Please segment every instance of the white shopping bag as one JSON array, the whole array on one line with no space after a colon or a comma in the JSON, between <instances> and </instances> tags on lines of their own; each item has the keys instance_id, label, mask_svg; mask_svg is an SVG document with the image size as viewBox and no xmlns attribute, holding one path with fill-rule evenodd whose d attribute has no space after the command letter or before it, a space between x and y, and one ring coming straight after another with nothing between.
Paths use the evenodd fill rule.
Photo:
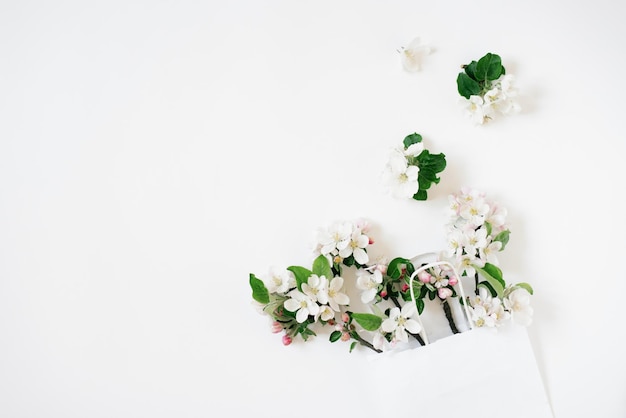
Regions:
<instances>
[{"instance_id":1,"label":"white shopping bag","mask_svg":"<svg viewBox=\"0 0 626 418\"><path fill-rule=\"evenodd\" d=\"M473 328L470 323L466 306L467 326L465 331L428 342L427 333L422 332L426 345L401 351L391 351L371 356L369 376L377 376L376 398L380 400L372 405L372 416L388 416L402 413L411 416L430 418L445 417L494 418L554 418L551 410L526 330L510 321L500 328ZM432 267L443 262L427 263L422 269ZM463 296L463 287L459 280L460 292Z\"/></svg>"}]
</instances>

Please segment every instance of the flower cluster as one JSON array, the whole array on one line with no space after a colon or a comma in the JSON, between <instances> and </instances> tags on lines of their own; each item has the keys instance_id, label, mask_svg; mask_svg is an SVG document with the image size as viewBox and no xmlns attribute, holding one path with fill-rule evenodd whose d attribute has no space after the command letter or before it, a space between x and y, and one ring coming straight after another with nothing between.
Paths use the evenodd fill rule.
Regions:
<instances>
[{"instance_id":1,"label":"flower cluster","mask_svg":"<svg viewBox=\"0 0 626 418\"><path fill-rule=\"evenodd\" d=\"M526 283L506 285L494 254L503 250L509 238L505 209L487 199L482 193L469 189L463 189L458 193L450 196L450 219L447 229L449 248L438 253L438 263L422 264L407 258L397 257L388 262L384 258L370 264L368 251L374 241L370 235L367 221L339 221L317 231L312 268L300 266L282 268L272 267L266 276L260 278L250 273L250 283L253 298L262 312L270 317L272 332L283 333L282 343L289 346L298 334L304 340L316 335L320 329L330 329L329 341L351 341L350 352L359 344L380 353L413 340L424 345L423 328L420 317L426 308L426 300L439 302L453 334L458 332L449 302L458 298L457 289L465 277L474 277L475 295L459 301L468 307L468 319L476 326L497 327L512 317L518 324L529 325L533 314L530 305L531 286ZM366 312L353 312L346 285L360 290L360 301L365 307ZM345 268L356 268L354 278L347 279Z\"/></svg>"},{"instance_id":2,"label":"flower cluster","mask_svg":"<svg viewBox=\"0 0 626 418\"><path fill-rule=\"evenodd\" d=\"M520 112L520 106L517 101L518 93L515 83L515 76L507 74L499 56L495 54L488 53L479 60L463 66L464 71L457 76L457 89L462 98L462 102L467 114L475 124L481 125L495 118L498 114L508 115Z\"/></svg>"},{"instance_id":3,"label":"flower cluster","mask_svg":"<svg viewBox=\"0 0 626 418\"><path fill-rule=\"evenodd\" d=\"M412 198L416 200L427 200L427 191L433 183L438 184L440 180L438 173L442 172L446 166L445 154L432 154L424 147L421 134L413 133L404 138L402 145L391 149L388 161L383 172L383 180L394 198Z\"/></svg>"},{"instance_id":4,"label":"flower cluster","mask_svg":"<svg viewBox=\"0 0 626 418\"><path fill-rule=\"evenodd\" d=\"M318 230L315 252L318 255L324 255L332 264L344 264L348 266L356 265L358 266L367 264L369 261L369 257L367 253L367 247L374 242L368 235L369 226L367 222L363 220L359 220L355 222L347 221L336 221L328 227Z\"/></svg>"},{"instance_id":5,"label":"flower cluster","mask_svg":"<svg viewBox=\"0 0 626 418\"><path fill-rule=\"evenodd\" d=\"M528 283L520 283L509 285L504 281L497 254L505 249L511 235L506 220L507 212L505 208L486 198L485 194L473 189L464 188L460 192L449 196L449 221L447 227L447 237L448 247L443 256L456 266L461 275L474 278L476 296L468 299L474 323L478 326L494 327L513 317L518 324L529 325L532 317L532 309L529 296L534 292Z\"/></svg>"}]
</instances>

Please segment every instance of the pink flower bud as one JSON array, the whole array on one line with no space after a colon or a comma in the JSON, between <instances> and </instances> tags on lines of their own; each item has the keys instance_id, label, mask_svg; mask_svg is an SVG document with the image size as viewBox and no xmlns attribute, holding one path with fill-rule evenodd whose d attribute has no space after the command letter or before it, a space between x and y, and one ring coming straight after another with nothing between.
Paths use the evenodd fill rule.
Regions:
<instances>
[{"instance_id":1,"label":"pink flower bud","mask_svg":"<svg viewBox=\"0 0 626 418\"><path fill-rule=\"evenodd\" d=\"M271 329L272 333L278 333L282 331L283 329L282 325L280 323L275 321L275 322L272 323Z\"/></svg>"},{"instance_id":2,"label":"pink flower bud","mask_svg":"<svg viewBox=\"0 0 626 418\"><path fill-rule=\"evenodd\" d=\"M458 282L458 280L456 276L450 276L449 279L448 284L452 286L455 286Z\"/></svg>"},{"instance_id":3,"label":"pink flower bud","mask_svg":"<svg viewBox=\"0 0 626 418\"><path fill-rule=\"evenodd\" d=\"M453 294L452 290L446 287L443 287L438 289L438 294L439 298L444 299L445 299Z\"/></svg>"},{"instance_id":4,"label":"pink flower bud","mask_svg":"<svg viewBox=\"0 0 626 418\"><path fill-rule=\"evenodd\" d=\"M331 326L335 325L335 321L334 319L330 319L327 321L328 325L332 325Z\"/></svg>"},{"instance_id":5,"label":"pink flower bud","mask_svg":"<svg viewBox=\"0 0 626 418\"><path fill-rule=\"evenodd\" d=\"M382 290L380 293L380 296L384 298L385 297L387 296L387 292L386 290Z\"/></svg>"},{"instance_id":6,"label":"pink flower bud","mask_svg":"<svg viewBox=\"0 0 626 418\"><path fill-rule=\"evenodd\" d=\"M348 313L343 312L345 313L342 313L342 320L344 323L348 323L350 319L350 318L348 314Z\"/></svg>"},{"instance_id":7,"label":"pink flower bud","mask_svg":"<svg viewBox=\"0 0 626 418\"><path fill-rule=\"evenodd\" d=\"M370 245L374 244L375 240L374 242L373 238L369 237L368 236L369 240L368 244Z\"/></svg>"},{"instance_id":8,"label":"pink flower bud","mask_svg":"<svg viewBox=\"0 0 626 418\"><path fill-rule=\"evenodd\" d=\"M425 270L418 273L418 278L420 282L425 283L429 283L431 279L432 276L427 272Z\"/></svg>"},{"instance_id":9,"label":"pink flower bud","mask_svg":"<svg viewBox=\"0 0 626 418\"><path fill-rule=\"evenodd\" d=\"M409 285L405 283L402 286L402 292L406 292L409 288Z\"/></svg>"},{"instance_id":10,"label":"pink flower bud","mask_svg":"<svg viewBox=\"0 0 626 418\"><path fill-rule=\"evenodd\" d=\"M345 341L344 342L351 340L349 339L351 338L349 333L345 332L343 332L341 337L341 341Z\"/></svg>"},{"instance_id":11,"label":"pink flower bud","mask_svg":"<svg viewBox=\"0 0 626 418\"><path fill-rule=\"evenodd\" d=\"M282 338L282 341L283 345L287 346L291 344L292 343L292 339L289 335L285 334Z\"/></svg>"}]
</instances>

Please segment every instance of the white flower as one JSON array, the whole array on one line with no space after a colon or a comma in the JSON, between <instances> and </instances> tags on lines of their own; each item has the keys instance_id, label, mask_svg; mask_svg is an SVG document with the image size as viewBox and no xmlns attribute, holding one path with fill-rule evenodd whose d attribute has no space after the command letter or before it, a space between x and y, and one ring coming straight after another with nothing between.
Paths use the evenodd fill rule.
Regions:
<instances>
[{"instance_id":1,"label":"white flower","mask_svg":"<svg viewBox=\"0 0 626 418\"><path fill-rule=\"evenodd\" d=\"M492 297L484 287L480 287L478 295L469 299L472 319L476 326L481 327L497 327L503 324L503 322L509 319L510 315L504 308L500 299L496 297Z\"/></svg>"},{"instance_id":2,"label":"white flower","mask_svg":"<svg viewBox=\"0 0 626 418\"><path fill-rule=\"evenodd\" d=\"M351 235L347 245L338 253L342 258L346 258L353 254L355 260L361 265L365 264L370 260L365 249L369 244L369 237L363 234L359 228L355 228Z\"/></svg>"},{"instance_id":3,"label":"white flower","mask_svg":"<svg viewBox=\"0 0 626 418\"><path fill-rule=\"evenodd\" d=\"M346 294L342 292L342 288L344 283L344 279L339 276L335 276L330 282L328 289L328 303L332 309L336 312L340 310L339 305L348 305L350 302L349 298Z\"/></svg>"},{"instance_id":4,"label":"white flower","mask_svg":"<svg viewBox=\"0 0 626 418\"><path fill-rule=\"evenodd\" d=\"M506 99L502 94L500 89L496 87L486 92L483 96L484 103L483 106L483 112L488 118L492 118L497 113L501 110Z\"/></svg>"},{"instance_id":5,"label":"white flower","mask_svg":"<svg viewBox=\"0 0 626 418\"><path fill-rule=\"evenodd\" d=\"M361 294L361 301L366 304L374 300L378 290L378 286L382 283L383 278L380 270L377 269L370 273L365 270L357 270L357 280L356 285L359 289L364 291Z\"/></svg>"},{"instance_id":6,"label":"white flower","mask_svg":"<svg viewBox=\"0 0 626 418\"><path fill-rule=\"evenodd\" d=\"M352 231L352 224L349 222L337 222L332 223L327 229L322 229L318 231L317 239L318 245L318 251L323 255L331 254L336 255L338 251L344 248L348 245Z\"/></svg>"},{"instance_id":7,"label":"white flower","mask_svg":"<svg viewBox=\"0 0 626 418\"><path fill-rule=\"evenodd\" d=\"M264 281L266 287L270 293L279 293L283 294L287 292L296 286L295 278L292 272L286 269L274 266L270 267L269 276Z\"/></svg>"},{"instance_id":8,"label":"white flower","mask_svg":"<svg viewBox=\"0 0 626 418\"><path fill-rule=\"evenodd\" d=\"M487 246L487 232L485 228L480 228L478 229L468 229L464 230L464 240L463 244L464 248L467 253L475 254Z\"/></svg>"},{"instance_id":9,"label":"white flower","mask_svg":"<svg viewBox=\"0 0 626 418\"><path fill-rule=\"evenodd\" d=\"M456 264L460 274L472 277L476 274L474 264L480 267L484 267L484 261L476 257L475 254L464 254L456 258Z\"/></svg>"},{"instance_id":10,"label":"white flower","mask_svg":"<svg viewBox=\"0 0 626 418\"><path fill-rule=\"evenodd\" d=\"M309 315L317 316L319 312L319 305L309 296L294 288L288 295L291 298L284 302L284 308L291 312L296 312L296 320L300 323L306 321Z\"/></svg>"},{"instance_id":11,"label":"white flower","mask_svg":"<svg viewBox=\"0 0 626 418\"><path fill-rule=\"evenodd\" d=\"M381 325L382 330L386 332L394 332L394 339L399 341L406 342L408 341L408 336L407 331L413 334L418 334L421 330L419 322L412 318L417 312L415 305L412 303L406 303L401 310L397 307L391 308L388 318Z\"/></svg>"},{"instance_id":12,"label":"white flower","mask_svg":"<svg viewBox=\"0 0 626 418\"><path fill-rule=\"evenodd\" d=\"M324 276L320 276L313 274L307 279L307 283L303 283L301 287L303 293L310 297L313 301L317 301L321 304L328 304L328 279Z\"/></svg>"},{"instance_id":13,"label":"white flower","mask_svg":"<svg viewBox=\"0 0 626 418\"><path fill-rule=\"evenodd\" d=\"M466 112L471 119L475 124L481 125L487 121L488 117L485 113L484 105L484 101L482 97L478 95L471 95L469 99L464 99L463 102L465 105Z\"/></svg>"},{"instance_id":14,"label":"white flower","mask_svg":"<svg viewBox=\"0 0 626 418\"><path fill-rule=\"evenodd\" d=\"M492 227L492 234L496 234L502 231L507 229L505 222L507 214L507 210L503 207L492 201L489 205L490 209L485 221L490 223Z\"/></svg>"},{"instance_id":15,"label":"white flower","mask_svg":"<svg viewBox=\"0 0 626 418\"><path fill-rule=\"evenodd\" d=\"M499 241L494 241L485 247L479 249L480 258L486 262L495 265L499 265L499 261L497 257L497 253L501 250L503 244Z\"/></svg>"},{"instance_id":16,"label":"white flower","mask_svg":"<svg viewBox=\"0 0 626 418\"><path fill-rule=\"evenodd\" d=\"M511 312L511 316L516 323L520 325L526 326L530 325L532 321L533 309L530 305L530 295L526 289L522 288L518 288L509 293L503 302L506 309Z\"/></svg>"},{"instance_id":17,"label":"white flower","mask_svg":"<svg viewBox=\"0 0 626 418\"><path fill-rule=\"evenodd\" d=\"M518 95L517 89L514 85L515 77L511 74L507 74L503 76L498 80L501 91L502 97L502 102L500 108L501 113L506 114L518 113L521 109L521 107L515 99Z\"/></svg>"},{"instance_id":18,"label":"white flower","mask_svg":"<svg viewBox=\"0 0 626 418\"><path fill-rule=\"evenodd\" d=\"M327 321L335 317L335 312L330 306L326 305L322 305L317 315L316 316L315 320L317 321L318 318L320 318L324 321Z\"/></svg>"},{"instance_id":19,"label":"white flower","mask_svg":"<svg viewBox=\"0 0 626 418\"><path fill-rule=\"evenodd\" d=\"M476 227L480 226L484 223L486 216L489 212L489 205L482 199L473 199L472 201L467 203L463 204L460 210L460 216L469 223L472 227Z\"/></svg>"},{"instance_id":20,"label":"white flower","mask_svg":"<svg viewBox=\"0 0 626 418\"><path fill-rule=\"evenodd\" d=\"M419 156L422 152L424 150L424 146L423 142L417 142L413 144L412 144L405 150L403 150L404 155L412 157Z\"/></svg>"},{"instance_id":21,"label":"white flower","mask_svg":"<svg viewBox=\"0 0 626 418\"><path fill-rule=\"evenodd\" d=\"M394 151L390 157L383 175L384 180L386 184L391 190L392 195L396 198L412 198L415 193L419 190L419 186L418 179L419 169L417 166L409 165L404 155Z\"/></svg>"},{"instance_id":22,"label":"white flower","mask_svg":"<svg viewBox=\"0 0 626 418\"><path fill-rule=\"evenodd\" d=\"M448 242L447 255L448 257L461 256L463 249L463 243L466 238L462 230L456 228L452 228L448 233Z\"/></svg>"},{"instance_id":23,"label":"white flower","mask_svg":"<svg viewBox=\"0 0 626 418\"><path fill-rule=\"evenodd\" d=\"M401 62L405 70L409 72L418 72L421 68L421 63L424 56L430 54L431 50L429 46L422 44L420 39L421 38L417 37L410 42L407 47L404 47L400 52L401 58Z\"/></svg>"},{"instance_id":24,"label":"white flower","mask_svg":"<svg viewBox=\"0 0 626 418\"><path fill-rule=\"evenodd\" d=\"M516 97L518 95L518 91L515 85L515 76L511 74L502 75L498 81L503 95L508 98Z\"/></svg>"},{"instance_id":25,"label":"white flower","mask_svg":"<svg viewBox=\"0 0 626 418\"><path fill-rule=\"evenodd\" d=\"M471 307L471 319L477 327L495 327L495 319L488 314L484 306L480 305L476 305L478 306Z\"/></svg>"}]
</instances>

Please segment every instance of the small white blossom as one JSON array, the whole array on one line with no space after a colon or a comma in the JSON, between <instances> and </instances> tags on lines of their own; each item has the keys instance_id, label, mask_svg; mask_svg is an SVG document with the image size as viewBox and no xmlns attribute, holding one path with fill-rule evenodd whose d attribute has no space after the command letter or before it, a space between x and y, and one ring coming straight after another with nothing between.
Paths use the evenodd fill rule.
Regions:
<instances>
[{"instance_id":1,"label":"small white blossom","mask_svg":"<svg viewBox=\"0 0 626 418\"><path fill-rule=\"evenodd\" d=\"M489 205L482 199L475 199L462 205L460 212L460 216L470 224L473 228L480 226L484 223L486 216L489 212Z\"/></svg>"},{"instance_id":2,"label":"small white blossom","mask_svg":"<svg viewBox=\"0 0 626 418\"><path fill-rule=\"evenodd\" d=\"M361 265L365 264L370 260L365 249L369 244L369 237L362 233L361 229L355 228L352 233L348 245L339 252L339 257L346 258L353 254L355 260Z\"/></svg>"},{"instance_id":3,"label":"small white blossom","mask_svg":"<svg viewBox=\"0 0 626 418\"><path fill-rule=\"evenodd\" d=\"M473 95L468 99L461 100L465 105L465 109L467 114L474 123L478 125L481 125L487 121L488 119L487 115L485 114L484 101L482 97L478 95Z\"/></svg>"},{"instance_id":4,"label":"small white blossom","mask_svg":"<svg viewBox=\"0 0 626 418\"><path fill-rule=\"evenodd\" d=\"M327 229L319 229L317 236L317 245L319 253L323 255L337 255L339 251L345 248L349 243L352 230L352 224L349 222L342 222L336 221L330 225Z\"/></svg>"},{"instance_id":5,"label":"small white blossom","mask_svg":"<svg viewBox=\"0 0 626 418\"><path fill-rule=\"evenodd\" d=\"M502 76L497 80L492 81L487 87L488 91L484 92L479 95L473 95L468 98L461 98L461 102L464 106L467 114L475 124L481 125L495 118L498 114L503 115L508 115L518 113L521 109L521 107L516 99L518 95L518 91L514 84L514 75L508 74Z\"/></svg>"},{"instance_id":6,"label":"small white blossom","mask_svg":"<svg viewBox=\"0 0 626 418\"><path fill-rule=\"evenodd\" d=\"M309 315L317 316L319 312L320 307L310 296L303 293L296 289L294 289L287 295L291 298L284 302L284 308L291 312L296 312L296 320L300 323L305 322Z\"/></svg>"},{"instance_id":7,"label":"small white blossom","mask_svg":"<svg viewBox=\"0 0 626 418\"><path fill-rule=\"evenodd\" d=\"M404 69L409 72L415 72L420 71L423 57L431 53L431 49L428 45L422 44L420 38L418 37L414 39L405 47L400 52L401 63Z\"/></svg>"},{"instance_id":8,"label":"small white blossom","mask_svg":"<svg viewBox=\"0 0 626 418\"><path fill-rule=\"evenodd\" d=\"M400 309L396 307L390 309L389 318L382 322L381 329L387 333L394 332L394 340L404 342L408 342L408 336L407 331L413 334L417 334L421 331L421 327L418 321L412 318L417 312L415 305L412 303L407 303Z\"/></svg>"},{"instance_id":9,"label":"small white blossom","mask_svg":"<svg viewBox=\"0 0 626 418\"><path fill-rule=\"evenodd\" d=\"M287 292L296 286L295 278L292 272L286 269L274 266L273 265L270 269L268 277L264 279L264 283L270 294L271 293L276 293L283 294Z\"/></svg>"},{"instance_id":10,"label":"small white blossom","mask_svg":"<svg viewBox=\"0 0 626 418\"><path fill-rule=\"evenodd\" d=\"M313 301L317 301L321 304L328 304L328 279L324 276L320 276L313 274L307 279L307 283L303 283L301 287L303 293L310 297Z\"/></svg>"},{"instance_id":11,"label":"small white blossom","mask_svg":"<svg viewBox=\"0 0 626 418\"><path fill-rule=\"evenodd\" d=\"M328 303L332 309L336 312L340 311L339 305L348 305L350 301L349 297L344 293L342 288L344 283L344 279L339 276L335 276L330 282L328 288Z\"/></svg>"},{"instance_id":12,"label":"small white blossom","mask_svg":"<svg viewBox=\"0 0 626 418\"><path fill-rule=\"evenodd\" d=\"M419 172L419 167L413 165L409 165L405 156L395 149L390 156L383 175L383 179L386 185L391 191L392 196L396 198L412 198L415 193L419 190L418 176Z\"/></svg>"},{"instance_id":13,"label":"small white blossom","mask_svg":"<svg viewBox=\"0 0 626 418\"><path fill-rule=\"evenodd\" d=\"M366 304L371 302L375 297L378 291L378 287L382 282L383 278L380 270L376 269L371 273L365 270L361 270L357 271L357 280L356 284L357 288L363 291L361 294L361 301Z\"/></svg>"},{"instance_id":14,"label":"small white blossom","mask_svg":"<svg viewBox=\"0 0 626 418\"><path fill-rule=\"evenodd\" d=\"M512 319L519 325L527 326L532 323L533 309L530 305L530 294L525 288L517 288L508 294L508 296L503 301L506 309L511 312Z\"/></svg>"},{"instance_id":15,"label":"small white blossom","mask_svg":"<svg viewBox=\"0 0 626 418\"><path fill-rule=\"evenodd\" d=\"M501 252L502 244L500 241L494 241L486 246L479 248L479 257L486 262L495 265L499 265L499 261L497 257L497 254L500 250Z\"/></svg>"},{"instance_id":16,"label":"small white blossom","mask_svg":"<svg viewBox=\"0 0 626 418\"><path fill-rule=\"evenodd\" d=\"M423 142L418 142L411 144L408 148L402 151L403 152L405 156L414 157L419 156L422 152L424 150L424 146Z\"/></svg>"},{"instance_id":17,"label":"small white blossom","mask_svg":"<svg viewBox=\"0 0 626 418\"><path fill-rule=\"evenodd\" d=\"M492 297L485 287L479 287L479 294L473 297L469 298L472 321L479 327L497 327L501 325L510 318L510 314L504 308L500 299L496 297Z\"/></svg>"},{"instance_id":18,"label":"small white blossom","mask_svg":"<svg viewBox=\"0 0 626 418\"><path fill-rule=\"evenodd\" d=\"M335 314L336 311L331 308L330 306L326 305L321 305L318 313L316 316L315 320L317 321L318 318L322 318L320 319L324 321L328 321L333 318L334 318Z\"/></svg>"}]
</instances>

